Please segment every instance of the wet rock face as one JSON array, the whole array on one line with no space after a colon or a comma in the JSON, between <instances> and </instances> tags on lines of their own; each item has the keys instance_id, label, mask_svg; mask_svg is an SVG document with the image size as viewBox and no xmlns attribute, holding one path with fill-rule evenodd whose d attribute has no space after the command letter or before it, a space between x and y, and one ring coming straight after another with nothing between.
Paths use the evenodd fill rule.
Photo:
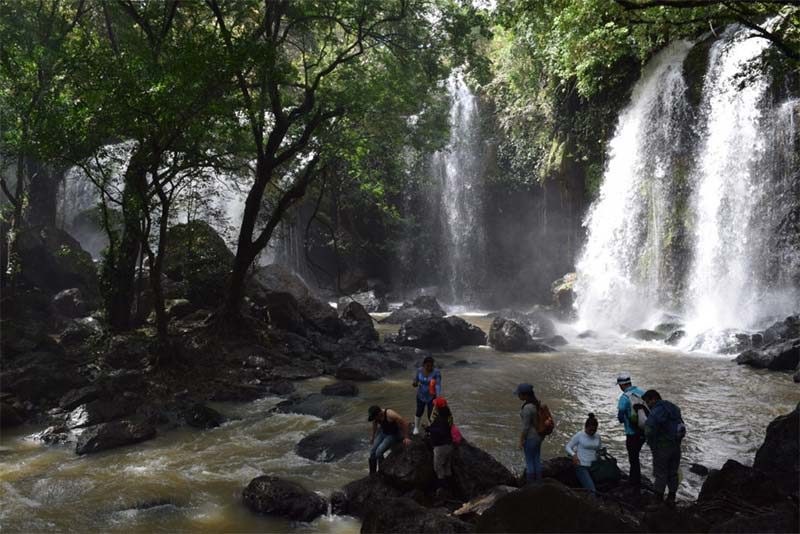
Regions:
<instances>
[{"instance_id":1,"label":"wet rock face","mask_svg":"<svg viewBox=\"0 0 800 534\"><path fill-rule=\"evenodd\" d=\"M482 345L486 343L486 334L477 327L458 317L452 316L447 318L431 317L423 317L410 320L402 325L397 335L391 338L393 342L402 345L432 350L452 350L467 345Z\"/></svg>"},{"instance_id":2,"label":"wet rock face","mask_svg":"<svg viewBox=\"0 0 800 534\"><path fill-rule=\"evenodd\" d=\"M552 285L553 304L561 317L568 318L574 315L574 304L575 300L574 285L577 278L576 273L568 273L561 278L555 281Z\"/></svg>"},{"instance_id":3,"label":"wet rock face","mask_svg":"<svg viewBox=\"0 0 800 534\"><path fill-rule=\"evenodd\" d=\"M39 351L18 356L13 360L14 367L3 371L0 375L0 379L4 392L13 394L21 400L42 404L57 400L69 391L86 385L86 380L78 374L71 362L65 360L63 353L57 352L43 352Z\"/></svg>"},{"instance_id":4,"label":"wet rock face","mask_svg":"<svg viewBox=\"0 0 800 534\"><path fill-rule=\"evenodd\" d=\"M243 491L243 499L246 505L254 512L261 514L278 516L297 521L310 522L327 511L327 504L325 499L293 482L267 475L254 478Z\"/></svg>"},{"instance_id":5,"label":"wet rock face","mask_svg":"<svg viewBox=\"0 0 800 534\"><path fill-rule=\"evenodd\" d=\"M327 420L342 412L346 406L343 400L319 394L312 394L304 398L298 398L280 402L276 407L276 411L283 413L294 413L312 415Z\"/></svg>"},{"instance_id":6,"label":"wet rock face","mask_svg":"<svg viewBox=\"0 0 800 534\"><path fill-rule=\"evenodd\" d=\"M323 430L310 434L299 441L295 449L297 454L301 457L320 462L331 462L339 460L356 451L366 449L368 445L364 430L351 428L333 428Z\"/></svg>"},{"instance_id":7,"label":"wet rock face","mask_svg":"<svg viewBox=\"0 0 800 534\"><path fill-rule=\"evenodd\" d=\"M348 382L338 382L336 383L327 385L322 388L321 395L351 397L359 395L359 390L356 384Z\"/></svg>"},{"instance_id":8,"label":"wet rock face","mask_svg":"<svg viewBox=\"0 0 800 534\"><path fill-rule=\"evenodd\" d=\"M493 321L490 330L488 341L489 345L496 350L503 352L520 352L524 351L537 352L553 352L553 348L538 340L534 340L527 329L515 321L504 317L496 317Z\"/></svg>"},{"instance_id":9,"label":"wet rock face","mask_svg":"<svg viewBox=\"0 0 800 534\"><path fill-rule=\"evenodd\" d=\"M748 350L740 354L736 359L737 364L744 364L759 368L764 368L777 371L794 371L800 364L800 338L787 341L780 341L774 342L759 349L754 349Z\"/></svg>"},{"instance_id":10,"label":"wet rock face","mask_svg":"<svg viewBox=\"0 0 800 534\"><path fill-rule=\"evenodd\" d=\"M435 480L435 473L433 467L433 451L429 444L419 436L415 436L408 446L396 446L388 457L380 463L380 474L393 487L406 491L418 488L426 488Z\"/></svg>"},{"instance_id":11,"label":"wet rock face","mask_svg":"<svg viewBox=\"0 0 800 534\"><path fill-rule=\"evenodd\" d=\"M377 295L375 291L371 290L364 292L355 294L345 297L340 298L338 302L338 307L340 310L346 306L351 302L355 302L361 305L368 313L378 313L387 312L389 308L388 302L385 297Z\"/></svg>"},{"instance_id":12,"label":"wet rock face","mask_svg":"<svg viewBox=\"0 0 800 534\"><path fill-rule=\"evenodd\" d=\"M84 317L88 314L90 310L79 288L70 288L62 291L55 295L52 302L55 310L60 314L69 318L75 318Z\"/></svg>"},{"instance_id":13,"label":"wet rock face","mask_svg":"<svg viewBox=\"0 0 800 534\"><path fill-rule=\"evenodd\" d=\"M350 515L362 518L376 503L382 503L392 498L400 497L403 492L391 486L380 476L368 476L348 483L339 491L333 493L331 497L332 512L339 515Z\"/></svg>"},{"instance_id":14,"label":"wet rock face","mask_svg":"<svg viewBox=\"0 0 800 534\"><path fill-rule=\"evenodd\" d=\"M764 442L758 450L755 457L754 468L764 471L779 483L786 492L796 494L798 493L800 481L800 402L795 409L789 414L777 418L768 425Z\"/></svg>"},{"instance_id":15,"label":"wet rock face","mask_svg":"<svg viewBox=\"0 0 800 534\"><path fill-rule=\"evenodd\" d=\"M700 491L697 501L702 504L727 495L734 497L754 506L769 506L782 500L783 496L771 478L760 470L740 464L734 460L728 460L723 466L721 470L715 470L710 472Z\"/></svg>"},{"instance_id":16,"label":"wet rock face","mask_svg":"<svg viewBox=\"0 0 800 534\"><path fill-rule=\"evenodd\" d=\"M405 302L402 307L379 322L389 324L402 324L408 321L419 318L444 317L446 314L436 299L431 296L419 296L412 303Z\"/></svg>"},{"instance_id":17,"label":"wet rock face","mask_svg":"<svg viewBox=\"0 0 800 534\"><path fill-rule=\"evenodd\" d=\"M224 423L226 419L221 413L209 407L202 404L195 404L181 412L181 418L191 427L202 429L208 429L217 427Z\"/></svg>"},{"instance_id":18,"label":"wet rock face","mask_svg":"<svg viewBox=\"0 0 800 534\"><path fill-rule=\"evenodd\" d=\"M425 508L410 498L402 498L387 499L377 502L375 506L370 507L363 518L361 533L383 533L387 532L398 533L464 533L472 531L472 525L451 516L444 510L435 508Z\"/></svg>"},{"instance_id":19,"label":"wet rock face","mask_svg":"<svg viewBox=\"0 0 800 534\"><path fill-rule=\"evenodd\" d=\"M578 494L557 481L545 480L543 483L527 486L502 497L478 519L475 532L632 532L641 531L641 527L636 520L618 506L605 506L600 500L587 496Z\"/></svg>"},{"instance_id":20,"label":"wet rock face","mask_svg":"<svg viewBox=\"0 0 800 534\"><path fill-rule=\"evenodd\" d=\"M79 455L95 453L100 451L137 443L153 438L156 434L156 428L151 424L143 421L119 420L106 423L102 423L85 429L79 436L75 451Z\"/></svg>"},{"instance_id":21,"label":"wet rock face","mask_svg":"<svg viewBox=\"0 0 800 534\"><path fill-rule=\"evenodd\" d=\"M487 492L492 488L498 485L512 486L516 484L515 476L508 469L489 454L464 440L457 449L453 461L453 474L457 496L463 500L473 499Z\"/></svg>"},{"instance_id":22,"label":"wet rock face","mask_svg":"<svg viewBox=\"0 0 800 534\"><path fill-rule=\"evenodd\" d=\"M371 317L365 308L359 302L351 301L342 306L340 303L339 311L339 315L342 320L349 330L349 336L367 343L372 342L376 342L380 339L377 331L376 331Z\"/></svg>"}]
</instances>

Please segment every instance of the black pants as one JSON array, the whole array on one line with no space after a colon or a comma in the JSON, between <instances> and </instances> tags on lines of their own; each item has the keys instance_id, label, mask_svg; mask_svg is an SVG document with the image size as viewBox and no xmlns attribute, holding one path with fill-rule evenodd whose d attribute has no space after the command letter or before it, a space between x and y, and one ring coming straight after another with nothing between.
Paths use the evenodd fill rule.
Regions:
<instances>
[{"instance_id":1,"label":"black pants","mask_svg":"<svg viewBox=\"0 0 800 534\"><path fill-rule=\"evenodd\" d=\"M662 497L665 487L667 487L670 495L674 495L677 491L679 483L678 472L680 464L681 454L680 443L670 445L652 449L653 456L654 484L654 488L657 496Z\"/></svg>"},{"instance_id":2,"label":"black pants","mask_svg":"<svg viewBox=\"0 0 800 534\"><path fill-rule=\"evenodd\" d=\"M628 454L628 458L630 466L629 482L632 484L637 486L641 484L641 475L640 452L645 442L645 437L640 434L634 435L626 435L626 449Z\"/></svg>"}]
</instances>

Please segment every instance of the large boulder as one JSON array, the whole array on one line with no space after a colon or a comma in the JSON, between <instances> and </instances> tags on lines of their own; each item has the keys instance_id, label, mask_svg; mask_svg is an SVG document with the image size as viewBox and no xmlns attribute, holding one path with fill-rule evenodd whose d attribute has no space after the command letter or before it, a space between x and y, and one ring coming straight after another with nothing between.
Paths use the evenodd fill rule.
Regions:
<instances>
[{"instance_id":1,"label":"large boulder","mask_svg":"<svg viewBox=\"0 0 800 534\"><path fill-rule=\"evenodd\" d=\"M510 309L505 309L498 312L491 313L487 316L494 318L500 318L513 321L523 327L532 338L547 338L555 335L556 331L554 322L543 311L536 309L529 312L522 312Z\"/></svg>"},{"instance_id":2,"label":"large boulder","mask_svg":"<svg viewBox=\"0 0 800 534\"><path fill-rule=\"evenodd\" d=\"M13 367L4 368L0 378L0 382L5 393L11 393L21 400L42 404L54 403L70 390L86 385L86 379L79 375L72 362L65 359L63 353L56 351L52 352L38 351L17 356L13 362Z\"/></svg>"},{"instance_id":3,"label":"large boulder","mask_svg":"<svg viewBox=\"0 0 800 534\"><path fill-rule=\"evenodd\" d=\"M358 301L350 301L344 304L340 303L338 308L339 316L350 331L350 336L365 342L376 342L380 339L378 333L375 329L372 318L364 307Z\"/></svg>"},{"instance_id":4,"label":"large boulder","mask_svg":"<svg viewBox=\"0 0 800 534\"><path fill-rule=\"evenodd\" d=\"M378 502L382 503L393 498L400 497L402 492L388 484L382 476L369 476L347 483L340 491L334 492L331 496L332 512L339 515L349 515L362 518Z\"/></svg>"},{"instance_id":5,"label":"large boulder","mask_svg":"<svg viewBox=\"0 0 800 534\"><path fill-rule=\"evenodd\" d=\"M324 386L321 391L322 395L334 396L353 397L359 395L359 390L356 384L349 382L338 382Z\"/></svg>"},{"instance_id":6,"label":"large boulder","mask_svg":"<svg viewBox=\"0 0 800 534\"><path fill-rule=\"evenodd\" d=\"M402 325L397 335L391 339L396 343L402 345L433 350L453 350L465 345L482 345L486 343L486 334L477 327L456 316L446 317L447 318L433 317L422 317L408 321Z\"/></svg>"},{"instance_id":7,"label":"large boulder","mask_svg":"<svg viewBox=\"0 0 800 534\"><path fill-rule=\"evenodd\" d=\"M380 465L380 475L392 486L404 491L427 488L435 480L435 473L433 467L433 450L427 441L418 436L414 436L409 445L404 447L397 447Z\"/></svg>"},{"instance_id":8,"label":"large boulder","mask_svg":"<svg viewBox=\"0 0 800 534\"><path fill-rule=\"evenodd\" d=\"M0 346L4 362L16 355L40 349L49 342L48 332L54 312L50 298L44 293L38 290L30 290L26 291L18 290L12 295L3 294L0 300L0 329L2 333L0 337Z\"/></svg>"},{"instance_id":9,"label":"large boulder","mask_svg":"<svg viewBox=\"0 0 800 534\"><path fill-rule=\"evenodd\" d=\"M728 460L723 466L721 470L712 470L704 482L697 500L700 504L712 502L717 499L734 498L757 507L771 506L784 500L785 496L775 484L772 478L761 470L746 466L734 460Z\"/></svg>"},{"instance_id":10,"label":"large boulder","mask_svg":"<svg viewBox=\"0 0 800 534\"><path fill-rule=\"evenodd\" d=\"M800 364L800 337L786 341L777 341L758 349L751 349L741 353L736 359L737 364L744 364L759 368L765 368L778 371L794 371Z\"/></svg>"},{"instance_id":11,"label":"large boulder","mask_svg":"<svg viewBox=\"0 0 800 534\"><path fill-rule=\"evenodd\" d=\"M345 409L345 404L341 399L317 394L312 394L305 397L286 400L281 402L276 405L275 410L282 413L292 413L310 415L326 420L331 418L340 413Z\"/></svg>"},{"instance_id":12,"label":"large boulder","mask_svg":"<svg viewBox=\"0 0 800 534\"><path fill-rule=\"evenodd\" d=\"M57 313L69 318L75 318L84 317L89 313L90 309L79 288L70 288L57 293L52 299L53 307Z\"/></svg>"},{"instance_id":13,"label":"large boulder","mask_svg":"<svg viewBox=\"0 0 800 534\"><path fill-rule=\"evenodd\" d=\"M641 531L641 527L633 517L618 506L606 506L598 499L585 495L579 495L571 489L554 480L546 480L541 483L524 487L502 497L477 520L476 532L532 533L539 532L545 533L554 532L570 533L575 532L632 532Z\"/></svg>"},{"instance_id":14,"label":"large boulder","mask_svg":"<svg viewBox=\"0 0 800 534\"><path fill-rule=\"evenodd\" d=\"M663 340L667 337L665 334L655 331L644 329L639 329L630 333L629 336L634 339L645 341L656 341Z\"/></svg>"},{"instance_id":15,"label":"large boulder","mask_svg":"<svg viewBox=\"0 0 800 534\"><path fill-rule=\"evenodd\" d=\"M791 413L779 417L772 421L767 428L765 439L755 456L753 467L762 470L778 481L783 489L794 494L798 494L800 479L800 402Z\"/></svg>"},{"instance_id":16,"label":"large boulder","mask_svg":"<svg viewBox=\"0 0 800 534\"><path fill-rule=\"evenodd\" d=\"M416 297L411 303L407 302L399 309L395 311L379 322L387 324L402 324L413 319L433 317L444 317L446 314L434 296L424 296Z\"/></svg>"},{"instance_id":17,"label":"large boulder","mask_svg":"<svg viewBox=\"0 0 800 534\"><path fill-rule=\"evenodd\" d=\"M264 475L253 479L243 491L243 499L246 505L254 512L261 514L277 516L296 521L310 522L326 512L327 506L325 499L315 493L304 488L296 483L268 475Z\"/></svg>"},{"instance_id":18,"label":"large boulder","mask_svg":"<svg viewBox=\"0 0 800 534\"><path fill-rule=\"evenodd\" d=\"M181 411L180 417L189 426L200 429L209 429L218 427L226 421L226 418L219 412L205 405L196 403Z\"/></svg>"},{"instance_id":19,"label":"large boulder","mask_svg":"<svg viewBox=\"0 0 800 534\"><path fill-rule=\"evenodd\" d=\"M345 297L341 297L338 301L338 307L340 310L351 302L355 302L361 305L367 312L376 313L387 312L389 308L388 302L385 297L380 297L372 290L370 290L365 292L353 294Z\"/></svg>"},{"instance_id":20,"label":"large boulder","mask_svg":"<svg viewBox=\"0 0 800 534\"><path fill-rule=\"evenodd\" d=\"M352 453L365 448L367 444L363 431L357 429L337 427L333 428L327 428L313 433L300 440L296 446L296 453L300 456L312 460L322 462L330 462L337 461Z\"/></svg>"},{"instance_id":21,"label":"large boulder","mask_svg":"<svg viewBox=\"0 0 800 534\"><path fill-rule=\"evenodd\" d=\"M409 498L403 497L379 501L369 508L363 518L361 533L428 533L432 534L445 533L464 533L472 531L472 525L449 515L446 510L435 508L426 508Z\"/></svg>"},{"instance_id":22,"label":"large boulder","mask_svg":"<svg viewBox=\"0 0 800 534\"><path fill-rule=\"evenodd\" d=\"M337 366L335 373L336 378L341 380L356 381L369 381L381 379L390 372L405 367L397 361L387 354L375 351L361 353L348 357Z\"/></svg>"},{"instance_id":23,"label":"large boulder","mask_svg":"<svg viewBox=\"0 0 800 534\"><path fill-rule=\"evenodd\" d=\"M762 334L763 342L767 344L777 341L782 341L800 337L800 315L788 316L782 321L775 322L773 325L763 331Z\"/></svg>"},{"instance_id":24,"label":"large boulder","mask_svg":"<svg viewBox=\"0 0 800 534\"><path fill-rule=\"evenodd\" d=\"M119 400L113 400L99 398L80 405L71 410L66 421L67 426L72 429L87 427L111 421L133 413L137 410L138 403L131 399L124 398Z\"/></svg>"},{"instance_id":25,"label":"large boulder","mask_svg":"<svg viewBox=\"0 0 800 534\"><path fill-rule=\"evenodd\" d=\"M102 423L85 429L80 435L77 442L75 451L79 455L89 454L140 442L153 438L156 434L156 428L146 421L119 420L106 423Z\"/></svg>"},{"instance_id":26,"label":"large boulder","mask_svg":"<svg viewBox=\"0 0 800 534\"><path fill-rule=\"evenodd\" d=\"M553 305L561 317L568 318L574 315L574 304L575 300L574 285L577 279L576 273L567 273L561 278L552 283Z\"/></svg>"},{"instance_id":27,"label":"large boulder","mask_svg":"<svg viewBox=\"0 0 800 534\"><path fill-rule=\"evenodd\" d=\"M493 320L488 338L489 345L496 350L503 352L553 352L555 349L538 340L534 340L527 329L515 321L501 316L497 316Z\"/></svg>"},{"instance_id":28,"label":"large boulder","mask_svg":"<svg viewBox=\"0 0 800 534\"><path fill-rule=\"evenodd\" d=\"M54 227L38 226L23 229L18 235L16 244L21 266L20 277L22 281L53 295L65 289L78 288L86 300L91 303L97 302L100 294L97 272L91 255L82 249L78 241L64 231Z\"/></svg>"},{"instance_id":29,"label":"large boulder","mask_svg":"<svg viewBox=\"0 0 800 534\"><path fill-rule=\"evenodd\" d=\"M221 303L225 295L225 284L233 264L234 255L228 248L223 238L206 222L198 220L176 225L169 229L167 239L169 244L163 261L163 271L172 281L185 282L182 286L187 293L182 296L198 307L216 307Z\"/></svg>"},{"instance_id":30,"label":"large boulder","mask_svg":"<svg viewBox=\"0 0 800 534\"><path fill-rule=\"evenodd\" d=\"M457 496L464 500L469 500L478 497L498 485L512 486L516 484L515 476L508 469L489 454L464 440L457 448L453 460L453 474Z\"/></svg>"},{"instance_id":31,"label":"large boulder","mask_svg":"<svg viewBox=\"0 0 800 534\"><path fill-rule=\"evenodd\" d=\"M13 397L8 397L0 398L0 428L7 428L20 425L24 423L28 415L22 405L18 402L14 402Z\"/></svg>"}]
</instances>

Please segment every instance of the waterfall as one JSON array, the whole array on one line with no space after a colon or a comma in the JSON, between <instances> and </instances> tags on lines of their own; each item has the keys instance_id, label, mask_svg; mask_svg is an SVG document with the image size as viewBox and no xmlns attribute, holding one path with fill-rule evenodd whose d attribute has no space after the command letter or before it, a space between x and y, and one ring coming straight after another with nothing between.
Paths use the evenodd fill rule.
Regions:
<instances>
[{"instance_id":1,"label":"waterfall","mask_svg":"<svg viewBox=\"0 0 800 534\"><path fill-rule=\"evenodd\" d=\"M777 262L771 237L791 199L794 164L794 126L791 102L771 110L766 99L770 81L765 71L757 62L770 43L764 39L753 39L749 29L731 26L710 50L710 67L705 77L701 124L703 141L697 156L694 180L696 191L692 205L695 219L693 261L688 283L690 302L688 317L690 333L720 332L730 328L742 329L754 328L767 317L797 311L797 292L785 280L793 267L797 273L797 260L792 266L790 250L786 262Z\"/></svg>"},{"instance_id":2,"label":"waterfall","mask_svg":"<svg viewBox=\"0 0 800 534\"><path fill-rule=\"evenodd\" d=\"M433 154L432 164L434 175L441 181L440 196L443 233L442 239L443 261L442 281L447 291L445 297L451 304L476 304L478 291L483 286L485 247L485 237L483 231L482 203L483 147L479 131L477 98L468 88L460 72L455 72L448 80L448 91L450 98L450 137L446 149Z\"/></svg>"},{"instance_id":3,"label":"waterfall","mask_svg":"<svg viewBox=\"0 0 800 534\"><path fill-rule=\"evenodd\" d=\"M686 85L682 73L682 64L691 47L690 43L682 41L673 44L655 56L647 66L633 91L630 103L621 113L615 133L608 146L608 161L598 198L591 207L584 223L588 235L587 244L578 263L577 300L580 321L590 328L636 327L663 304L660 289L667 286L668 273L662 256L666 237L665 224L672 215L668 208L670 195L677 175L681 132L685 125L687 112Z\"/></svg>"}]
</instances>

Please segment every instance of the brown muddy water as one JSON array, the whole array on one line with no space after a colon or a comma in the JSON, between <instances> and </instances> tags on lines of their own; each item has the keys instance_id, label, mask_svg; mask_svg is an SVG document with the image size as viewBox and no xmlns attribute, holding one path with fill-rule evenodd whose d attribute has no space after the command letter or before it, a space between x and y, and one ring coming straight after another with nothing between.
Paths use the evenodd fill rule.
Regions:
<instances>
[{"instance_id":1,"label":"brown muddy water","mask_svg":"<svg viewBox=\"0 0 800 534\"><path fill-rule=\"evenodd\" d=\"M393 408L412 419L415 394L410 369L377 382L361 384L358 398L344 400L348 407L333 420L323 421L312 416L269 413L280 398L272 397L245 404L215 404L231 421L212 431L185 429L167 432L146 443L78 458L71 449L43 446L28 437L40 428L25 427L3 432L0 441L0 527L5 532L57 531L151 532L180 531L358 532L360 521L350 517L326 516L306 525L254 515L241 502L241 491L252 478L266 473L291 479L326 496L367 472L368 406L375 403ZM681 498L695 498L704 479L687 471L691 462L719 468L729 457L750 465L768 424L776 416L790 411L800 396L789 375L756 370L733 364L728 356L678 352L657 345L611 338L579 340L567 325L558 332L574 343L552 354L502 354L485 347L469 347L436 357L442 368L444 391L463 435L515 471L521 471L524 459L517 448L519 401L510 393L519 381L533 382L538 396L550 406L557 423L555 432L544 443L543 458L565 454L563 447L591 411L597 415L604 444L627 470L622 431L616 420L616 402L620 392L614 382L618 371L630 371L637 386L656 389L681 407L689 431L683 447ZM305 435L331 425L345 426L363 438L363 449L335 463L321 463L298 457L294 445ZM314 393L333 379L319 378L298 384L299 392ZM490 320L480 315L464 317L488 331ZM652 476L649 451L643 450L644 475Z\"/></svg>"}]
</instances>

